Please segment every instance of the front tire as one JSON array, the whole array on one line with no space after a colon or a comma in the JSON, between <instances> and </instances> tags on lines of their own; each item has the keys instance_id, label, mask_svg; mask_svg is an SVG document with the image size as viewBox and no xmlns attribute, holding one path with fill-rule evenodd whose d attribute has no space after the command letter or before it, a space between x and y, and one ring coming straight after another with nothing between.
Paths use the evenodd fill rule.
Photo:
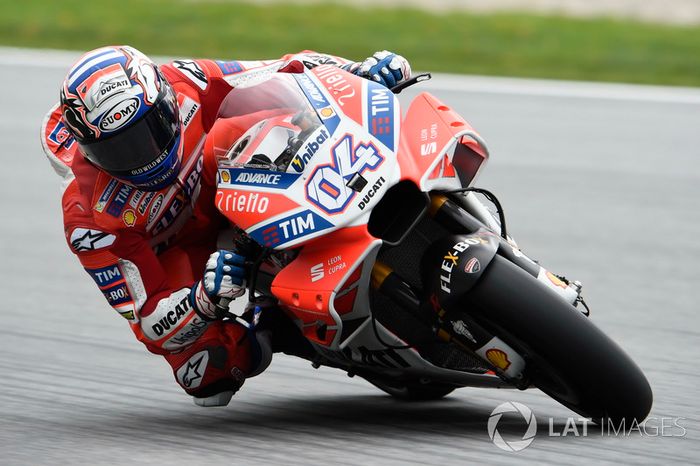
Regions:
<instances>
[{"instance_id":1,"label":"front tire","mask_svg":"<svg viewBox=\"0 0 700 466\"><path fill-rule=\"evenodd\" d=\"M604 422L608 419L616 424L624 422L628 428L634 420L640 424L650 412L653 396L648 381L639 368L624 351L588 319L555 293L541 285L536 279L501 256L496 255L475 287L462 300L464 307L475 320L510 345L526 359L526 375L532 383L550 396L579 414L596 422Z\"/></svg>"}]
</instances>

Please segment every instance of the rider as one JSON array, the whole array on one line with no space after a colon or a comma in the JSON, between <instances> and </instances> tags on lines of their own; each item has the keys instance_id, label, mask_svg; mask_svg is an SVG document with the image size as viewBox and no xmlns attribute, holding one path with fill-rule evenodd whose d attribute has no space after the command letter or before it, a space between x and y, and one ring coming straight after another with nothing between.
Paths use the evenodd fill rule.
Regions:
<instances>
[{"instance_id":1,"label":"rider","mask_svg":"<svg viewBox=\"0 0 700 466\"><path fill-rule=\"evenodd\" d=\"M410 77L410 67L403 57L386 51L378 52L363 62L355 63L333 56L308 51L268 61L175 60L160 67L136 49L128 46L110 46L87 52L70 69L60 90L60 101L45 117L41 134L43 147L54 168L64 179L62 201L66 241L113 308L128 321L137 338L152 352L163 355L172 367L177 382L200 406L225 405L248 377L265 369L254 334L247 334L243 326L221 321L217 310L245 292L244 257L231 250L217 250L217 236L225 221L213 206L216 189L216 160L211 151L204 151L205 138L215 122L221 102L233 87L253 84L285 66L315 66L329 63L390 87Z\"/></svg>"}]
</instances>

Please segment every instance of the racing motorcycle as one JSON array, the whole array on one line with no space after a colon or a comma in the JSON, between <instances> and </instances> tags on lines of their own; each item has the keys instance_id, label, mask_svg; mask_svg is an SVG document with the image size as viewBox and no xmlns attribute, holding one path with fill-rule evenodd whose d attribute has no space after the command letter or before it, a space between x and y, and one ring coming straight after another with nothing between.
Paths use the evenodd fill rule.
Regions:
<instances>
[{"instance_id":1,"label":"racing motorcycle","mask_svg":"<svg viewBox=\"0 0 700 466\"><path fill-rule=\"evenodd\" d=\"M230 118L258 113L261 119L233 143L219 161L216 206L255 246L256 258L249 282L251 300L272 299L294 322L311 349L309 357L314 367L331 366L362 377L393 396L413 400L438 399L461 387L537 388L582 416L595 420L642 421L650 411L653 395L645 376L628 355L590 321L579 283L559 277L525 255L507 233L504 212L494 194L473 186L490 155L484 140L458 113L427 92L417 95L403 117L396 94L406 86L430 77L423 74L391 90L327 64L310 69L282 70L233 90L222 107L221 115Z\"/></svg>"}]
</instances>

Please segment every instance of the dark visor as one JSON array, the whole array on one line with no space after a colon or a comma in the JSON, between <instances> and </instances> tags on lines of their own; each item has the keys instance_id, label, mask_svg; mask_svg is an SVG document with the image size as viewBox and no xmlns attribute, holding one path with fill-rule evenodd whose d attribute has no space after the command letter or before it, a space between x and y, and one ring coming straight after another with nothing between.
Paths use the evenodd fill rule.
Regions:
<instances>
[{"instance_id":1,"label":"dark visor","mask_svg":"<svg viewBox=\"0 0 700 466\"><path fill-rule=\"evenodd\" d=\"M124 173L145 167L154 162L160 157L164 157L175 139L179 128L179 117L176 102L172 94L168 92L135 124L115 135L92 143L81 143L80 146L86 158L104 170L113 173L117 172Z\"/></svg>"}]
</instances>

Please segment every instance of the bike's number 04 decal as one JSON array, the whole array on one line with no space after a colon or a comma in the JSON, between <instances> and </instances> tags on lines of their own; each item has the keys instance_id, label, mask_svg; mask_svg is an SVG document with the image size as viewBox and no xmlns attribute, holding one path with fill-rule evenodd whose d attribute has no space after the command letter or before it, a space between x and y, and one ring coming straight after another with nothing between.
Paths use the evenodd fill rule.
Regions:
<instances>
[{"instance_id":1,"label":"bike's number 04 decal","mask_svg":"<svg viewBox=\"0 0 700 466\"><path fill-rule=\"evenodd\" d=\"M361 175L367 170L374 171L383 163L384 158L373 143L360 143L355 146L353 135L346 134L332 149L332 159L331 163L317 166L306 185L306 191L308 200L328 214L336 214L344 212L357 193L356 191L347 186L347 182L357 173Z\"/></svg>"}]
</instances>

